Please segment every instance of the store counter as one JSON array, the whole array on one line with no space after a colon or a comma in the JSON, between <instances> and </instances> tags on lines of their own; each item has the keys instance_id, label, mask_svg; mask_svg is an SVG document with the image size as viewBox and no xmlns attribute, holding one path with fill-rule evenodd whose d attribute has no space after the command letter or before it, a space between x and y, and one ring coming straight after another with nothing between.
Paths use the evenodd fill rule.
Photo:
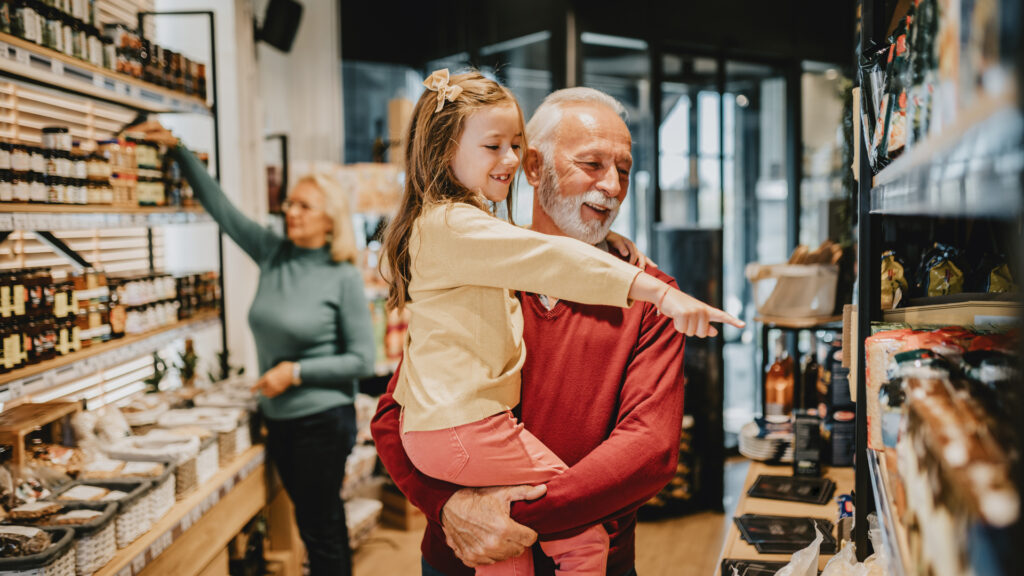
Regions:
<instances>
[{"instance_id":1,"label":"store counter","mask_svg":"<svg viewBox=\"0 0 1024 576\"><path fill-rule=\"evenodd\" d=\"M760 475L792 475L792 467L788 465L778 466L770 466L760 462L751 462L744 486L734 516L745 514L758 514L788 516L804 516L824 518L834 522L837 516L837 507L835 496L851 492L854 487L854 468L824 468L823 474L835 482L836 488L833 498L826 505L815 505L803 503L749 497L746 493ZM791 556L784 554L759 554L754 546L743 540L739 530L730 517L728 531L716 568L716 576L721 575L721 561L726 558L756 560L768 562L788 562ZM821 555L819 561L819 570L823 569L831 555Z\"/></svg>"}]
</instances>

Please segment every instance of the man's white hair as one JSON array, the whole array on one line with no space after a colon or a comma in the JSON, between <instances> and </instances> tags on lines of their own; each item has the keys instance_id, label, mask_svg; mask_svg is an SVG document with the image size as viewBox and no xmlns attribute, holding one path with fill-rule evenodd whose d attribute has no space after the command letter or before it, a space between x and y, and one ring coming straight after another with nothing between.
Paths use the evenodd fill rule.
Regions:
<instances>
[{"instance_id":1,"label":"man's white hair","mask_svg":"<svg viewBox=\"0 0 1024 576\"><path fill-rule=\"evenodd\" d=\"M628 122L628 113L625 107L615 98L599 90L585 87L574 87L555 91L548 95L534 113L526 127L526 133L529 144L539 150L546 163L550 160L557 126L562 118L564 105L568 104L585 103L603 105L619 116L624 122Z\"/></svg>"}]
</instances>

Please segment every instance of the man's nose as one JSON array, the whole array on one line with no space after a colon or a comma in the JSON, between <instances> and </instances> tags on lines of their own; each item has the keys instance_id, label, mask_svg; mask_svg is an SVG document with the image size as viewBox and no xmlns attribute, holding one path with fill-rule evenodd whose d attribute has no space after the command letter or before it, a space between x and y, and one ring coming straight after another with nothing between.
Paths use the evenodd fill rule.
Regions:
<instances>
[{"instance_id":1,"label":"man's nose","mask_svg":"<svg viewBox=\"0 0 1024 576\"><path fill-rule=\"evenodd\" d=\"M600 176L597 185L597 189L608 197L613 198L618 196L621 191L620 181L618 171L616 167L612 165L605 170Z\"/></svg>"}]
</instances>

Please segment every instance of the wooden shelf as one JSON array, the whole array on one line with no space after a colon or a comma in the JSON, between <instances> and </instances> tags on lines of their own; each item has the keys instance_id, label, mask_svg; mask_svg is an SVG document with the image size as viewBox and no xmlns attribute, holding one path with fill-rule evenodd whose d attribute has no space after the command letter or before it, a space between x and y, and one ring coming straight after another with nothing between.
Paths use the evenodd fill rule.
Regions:
<instances>
[{"instance_id":1,"label":"wooden shelf","mask_svg":"<svg viewBox=\"0 0 1024 576\"><path fill-rule=\"evenodd\" d=\"M94 576L153 576L168 575L187 576L200 574L226 548L228 544L260 510L267 506L267 487L265 469L265 451L263 445L256 445L238 457L190 495L176 503L167 514L148 531L127 547L118 551L112 560L97 572Z\"/></svg>"},{"instance_id":2,"label":"wooden shelf","mask_svg":"<svg viewBox=\"0 0 1024 576\"><path fill-rule=\"evenodd\" d=\"M834 324L841 323L843 319L842 315L836 316L829 316L802 318L795 318L771 316L757 316L754 321L770 326L769 327L794 329L835 328Z\"/></svg>"},{"instance_id":3,"label":"wooden shelf","mask_svg":"<svg viewBox=\"0 0 1024 576\"><path fill-rule=\"evenodd\" d=\"M1015 218L1022 207L1019 173L1024 166L1024 154L1018 146L1024 131L1024 118L1017 107L1015 87L998 96L981 97L971 108L963 111L954 123L935 136L921 141L874 176L870 198L870 209L873 214L901 216L1007 219Z\"/></svg>"},{"instance_id":4,"label":"wooden shelf","mask_svg":"<svg viewBox=\"0 0 1024 576\"><path fill-rule=\"evenodd\" d=\"M11 445L13 452L12 461L16 467L24 464L24 442L25 436L37 428L48 425L69 414L76 412L80 409L80 404L73 402L49 402L36 404L22 404L0 414L0 444Z\"/></svg>"},{"instance_id":5,"label":"wooden shelf","mask_svg":"<svg viewBox=\"0 0 1024 576\"><path fill-rule=\"evenodd\" d=\"M184 224L204 222L212 222L212 218L200 207L118 207L98 205L71 205L12 203L2 203L0 207L0 231L27 230L78 230L98 228L157 227L173 224Z\"/></svg>"},{"instance_id":6,"label":"wooden shelf","mask_svg":"<svg viewBox=\"0 0 1024 576\"><path fill-rule=\"evenodd\" d=\"M984 329L1012 324L1018 321L1024 313L1024 306L1018 301L994 300L981 300L977 301L951 302L902 308L883 312L883 321L889 322L905 323L915 328L955 326Z\"/></svg>"},{"instance_id":7,"label":"wooden shelf","mask_svg":"<svg viewBox=\"0 0 1024 576\"><path fill-rule=\"evenodd\" d=\"M216 312L206 312L192 318L155 330L141 334L131 335L104 343L94 344L84 349L37 364L13 370L0 376L0 386L8 386L8 397L3 401L8 402L30 391L22 390L12 390L12 384L22 383L27 385L26 381L66 367L78 363L139 344L163 342L162 336L210 322L220 317ZM89 367L89 370L104 369L104 362ZM48 382L47 387L54 384Z\"/></svg>"},{"instance_id":8,"label":"wooden shelf","mask_svg":"<svg viewBox=\"0 0 1024 576\"><path fill-rule=\"evenodd\" d=\"M772 466L759 462L751 462L741 495L734 515L751 514L817 517L832 520L836 517L836 504L832 501L822 505L754 498L748 497L747 492L759 475L792 475L792 466ZM767 562L788 562L792 556L788 554L759 554L754 546L743 540L737 527L731 520L715 574L721 574L721 560L725 558L755 560ZM836 482L836 495L852 492L854 485L854 470L850 468L825 467L822 474ZM823 569L831 556L822 554L819 558L819 570Z\"/></svg>"},{"instance_id":9,"label":"wooden shelf","mask_svg":"<svg viewBox=\"0 0 1024 576\"><path fill-rule=\"evenodd\" d=\"M24 40L13 35L0 33L0 74L21 78L64 92L70 92L119 104L133 109L154 112L170 112L211 114L211 107L203 100L120 73L95 66L90 63Z\"/></svg>"}]
</instances>

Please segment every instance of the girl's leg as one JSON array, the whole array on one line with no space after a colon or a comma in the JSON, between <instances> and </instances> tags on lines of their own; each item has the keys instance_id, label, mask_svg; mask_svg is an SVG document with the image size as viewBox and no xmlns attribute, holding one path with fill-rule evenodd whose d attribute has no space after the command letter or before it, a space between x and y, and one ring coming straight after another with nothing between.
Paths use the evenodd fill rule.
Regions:
<instances>
[{"instance_id":1,"label":"girl's leg","mask_svg":"<svg viewBox=\"0 0 1024 576\"><path fill-rule=\"evenodd\" d=\"M569 468L556 455L518 422L509 411L473 423L441 430L403 433L403 444L411 461L422 472L433 477L464 486L489 486L545 483ZM542 549L556 561L558 575L605 575L609 538L602 526L598 525L573 538L541 543ZM528 552L519 557L497 564L477 569L476 573L489 576L532 575L532 555Z\"/></svg>"}]
</instances>

